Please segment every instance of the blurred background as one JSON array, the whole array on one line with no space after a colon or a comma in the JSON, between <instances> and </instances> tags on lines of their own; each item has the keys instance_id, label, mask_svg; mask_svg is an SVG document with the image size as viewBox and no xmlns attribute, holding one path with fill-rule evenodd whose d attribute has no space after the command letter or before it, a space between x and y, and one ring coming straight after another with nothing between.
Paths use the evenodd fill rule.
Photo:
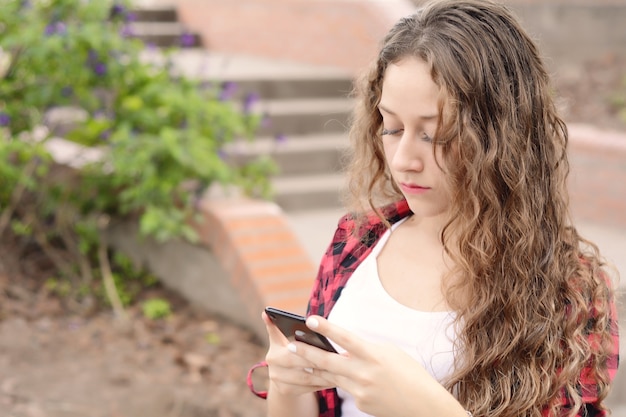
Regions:
<instances>
[{"instance_id":1,"label":"blurred background","mask_svg":"<svg viewBox=\"0 0 626 417\"><path fill-rule=\"evenodd\" d=\"M41 260L53 252L32 233L31 223L20 218L0 244L0 416L22 417L122 416L264 416L264 404L246 391L245 374L249 366L264 357L264 340L256 312L270 296L249 292L236 282L230 260L221 255L217 244L202 246L203 240L181 243L187 229L158 238L165 221L141 218L140 224L159 242L152 245L140 240L129 243L128 235L138 232L110 228L105 256L119 250L130 259L112 265L113 286L128 288L127 298L111 296L95 244L98 283L74 292L76 282L66 288L56 262ZM271 217L291 233L289 245L301 247L308 270L314 271L342 213L342 153L348 144L346 132L352 101L348 98L353 79L374 56L380 39L398 18L413 11L421 1L387 0L135 0L128 2L111 2L107 20L116 19L123 39L138 41L136 51L142 62L150 63L181 79L195 80L194 88L213 90L214 94L204 102L233 103L245 124L254 122L253 141L232 140L208 151L221 158L196 163L252 164L230 185L252 189L252 198L271 198ZM512 0L506 1L539 44L552 75L558 104L570 129L571 195L573 217L581 233L596 243L617 273L626 274L626 87L626 0ZM115 142L117 135L138 135L150 125L127 117L161 94L182 107L165 111L160 101L146 118L167 120L173 112L192 112L202 98L165 93L168 83L177 88L173 77L159 84L155 81L152 95L122 92L99 99L83 137L95 133L96 141L75 140L77 130L69 125L83 119L66 104L67 88L43 110L37 124L48 125L43 142L52 161L81 170L92 151ZM162 149L144 160L130 158L123 166L153 168L155 181L168 181L171 169L208 149L188 142L171 146L178 165L149 165L148 160L163 159ZM84 48L92 76L113 78L104 86L98 85L87 94L100 96L119 79L131 86L125 74L140 71L127 66L114 73L114 64L97 61L95 52L107 47L102 39ZM0 125L14 140L21 101L30 103L30 97L0 84ZM620 370L609 402L615 416L626 417L626 371ZM0 22L0 59L9 62L24 53L15 38L6 36L9 22ZM53 13L39 35L48 39L72 35L70 24ZM192 118L182 118L181 129L169 136L160 125L144 144L169 143L170 137L191 136ZM194 207L205 210L202 201L224 193L209 186L216 178L208 176L193 187ZM99 221L120 215L134 219L148 211L139 204L125 213L107 211L110 205L126 204L127 200L106 200L97 215ZM20 213L11 202L29 203L13 191L3 201L0 230ZM140 278L136 288L122 278L146 267L151 279ZM58 205L45 217L56 229L65 206ZM51 242L62 258L70 245L57 235ZM38 2L0 0L0 7L30 7ZM227 224L216 240L226 247L233 232ZM114 195L145 177L130 176L128 182L111 188ZM267 226L245 226L261 230L256 238L268 244ZM257 179L267 180L272 194L259 192ZM78 101L81 74L71 80ZM129 145L121 155L139 155L142 151ZM198 130L193 135L216 137L220 133ZM620 315L626 317L620 287L619 283ZM227 130L239 116L228 115ZM9 80L14 65L9 64L4 80ZM189 176L206 175L202 170L189 171ZM67 302L66 294L75 294L78 301ZM72 219L70 230L84 223ZM97 293L89 303L88 287ZM154 182L146 182L148 190L158 188ZM233 128L233 136L241 135L241 128ZM298 300L306 300L308 285ZM240 273L249 275L243 262ZM25 81L37 85L37 77Z\"/></svg>"}]
</instances>

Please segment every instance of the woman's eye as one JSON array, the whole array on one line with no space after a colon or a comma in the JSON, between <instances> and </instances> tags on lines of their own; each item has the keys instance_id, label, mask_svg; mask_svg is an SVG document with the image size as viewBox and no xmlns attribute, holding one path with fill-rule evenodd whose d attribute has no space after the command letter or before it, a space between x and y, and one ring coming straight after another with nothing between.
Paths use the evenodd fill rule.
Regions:
<instances>
[{"instance_id":1,"label":"woman's eye","mask_svg":"<svg viewBox=\"0 0 626 417\"><path fill-rule=\"evenodd\" d=\"M404 129L387 129L383 128L382 133L383 136L388 135L392 135L390 136L396 135L402 132L403 132Z\"/></svg>"},{"instance_id":2,"label":"woman's eye","mask_svg":"<svg viewBox=\"0 0 626 417\"><path fill-rule=\"evenodd\" d=\"M424 132L423 135L422 139L427 142L432 142L432 137L428 135L428 134Z\"/></svg>"}]
</instances>

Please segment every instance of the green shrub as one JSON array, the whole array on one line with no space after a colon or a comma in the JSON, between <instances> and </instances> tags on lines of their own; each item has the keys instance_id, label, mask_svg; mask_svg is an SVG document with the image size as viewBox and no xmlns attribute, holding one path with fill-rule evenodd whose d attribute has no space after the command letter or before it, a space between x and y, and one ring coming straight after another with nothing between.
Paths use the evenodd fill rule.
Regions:
<instances>
[{"instance_id":1,"label":"green shrub","mask_svg":"<svg viewBox=\"0 0 626 417\"><path fill-rule=\"evenodd\" d=\"M92 281L92 275L112 278L119 266L109 264L110 252L102 240L102 234L112 221L137 219L142 235L151 236L161 241L181 236L192 241L197 237L187 221L194 215L194 204L201 193L210 185L236 186L252 196L269 196L268 176L275 170L273 162L264 157L235 165L224 158L223 147L234 140L252 140L261 117L222 94L222 83L217 80L208 88L195 79L173 74L167 50L162 65L146 62L141 56L146 47L141 41L130 36L128 28L133 16L126 3L103 0L3 0L0 5L0 237L9 231L20 239L28 239L37 244L56 266L61 276L73 282L76 288ZM56 135L88 150L96 150L99 157L86 161L70 161L72 169L53 163L49 145Z\"/></svg>"},{"instance_id":2,"label":"green shrub","mask_svg":"<svg viewBox=\"0 0 626 417\"><path fill-rule=\"evenodd\" d=\"M142 303L142 310L144 317L154 320L167 317L171 315L171 308L169 302L163 299L157 298L153 298L155 299L150 299Z\"/></svg>"}]
</instances>

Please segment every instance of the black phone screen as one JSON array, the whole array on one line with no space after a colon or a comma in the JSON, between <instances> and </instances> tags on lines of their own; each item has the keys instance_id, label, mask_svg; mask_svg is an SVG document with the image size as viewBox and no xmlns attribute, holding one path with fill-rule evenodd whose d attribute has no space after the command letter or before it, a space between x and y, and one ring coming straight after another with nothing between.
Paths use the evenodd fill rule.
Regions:
<instances>
[{"instance_id":1,"label":"black phone screen","mask_svg":"<svg viewBox=\"0 0 626 417\"><path fill-rule=\"evenodd\" d=\"M305 317L289 312L266 306L265 311L272 321L289 340L297 340L322 349L331 352L337 353L335 349L326 337L308 328L305 323Z\"/></svg>"}]
</instances>

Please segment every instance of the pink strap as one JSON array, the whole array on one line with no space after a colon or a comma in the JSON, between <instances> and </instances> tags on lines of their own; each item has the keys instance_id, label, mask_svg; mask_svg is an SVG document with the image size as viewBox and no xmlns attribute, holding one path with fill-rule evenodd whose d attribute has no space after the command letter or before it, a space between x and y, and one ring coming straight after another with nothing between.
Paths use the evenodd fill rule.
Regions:
<instances>
[{"instance_id":1,"label":"pink strap","mask_svg":"<svg viewBox=\"0 0 626 417\"><path fill-rule=\"evenodd\" d=\"M247 378L247 384L252 393L253 393L257 396L263 399L267 399L267 391L257 391L254 387L254 385L252 381L252 375L254 371L258 368L263 367L267 367L267 362L263 361L256 364L248 371Z\"/></svg>"}]
</instances>

